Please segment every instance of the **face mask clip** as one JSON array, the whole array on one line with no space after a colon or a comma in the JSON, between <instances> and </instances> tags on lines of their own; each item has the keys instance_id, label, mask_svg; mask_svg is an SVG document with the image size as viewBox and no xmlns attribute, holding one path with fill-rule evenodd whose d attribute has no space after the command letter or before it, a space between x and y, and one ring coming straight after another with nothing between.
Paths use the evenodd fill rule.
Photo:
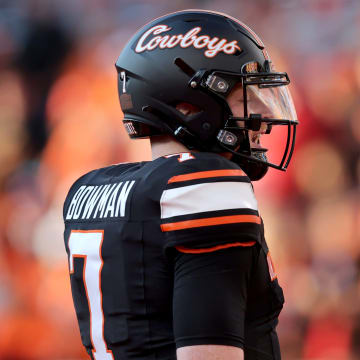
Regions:
<instances>
[{"instance_id":1,"label":"face mask clip","mask_svg":"<svg viewBox=\"0 0 360 360\"><path fill-rule=\"evenodd\" d=\"M205 83L207 87L212 90L219 93L225 93L227 92L229 88L229 84L222 78L218 76L214 75L209 75Z\"/></svg>"},{"instance_id":2,"label":"face mask clip","mask_svg":"<svg viewBox=\"0 0 360 360\"><path fill-rule=\"evenodd\" d=\"M220 130L217 136L218 141L223 144L225 145L234 147L237 143L238 139L236 135L229 131L225 130Z\"/></svg>"}]
</instances>

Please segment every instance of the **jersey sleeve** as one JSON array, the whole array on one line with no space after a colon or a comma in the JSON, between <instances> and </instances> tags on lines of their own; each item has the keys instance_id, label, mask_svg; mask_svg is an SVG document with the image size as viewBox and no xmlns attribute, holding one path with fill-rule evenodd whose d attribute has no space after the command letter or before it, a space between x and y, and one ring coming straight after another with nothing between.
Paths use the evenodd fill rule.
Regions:
<instances>
[{"instance_id":1,"label":"jersey sleeve","mask_svg":"<svg viewBox=\"0 0 360 360\"><path fill-rule=\"evenodd\" d=\"M237 246L251 246L260 240L261 219L258 212L257 202L250 179L246 175L237 165L225 159L219 160L220 156L210 161L192 160L192 165L185 168L176 175L169 178L160 200L161 216L161 230L166 237L165 249L174 248L180 251L192 253L209 252L219 249Z\"/></svg>"},{"instance_id":2,"label":"jersey sleeve","mask_svg":"<svg viewBox=\"0 0 360 360\"><path fill-rule=\"evenodd\" d=\"M253 266L253 260L257 251L255 247L249 247L243 248L237 247L231 249L196 255L176 252L174 260L173 321L174 335L177 347L209 344L214 345L226 345L244 348L245 336L244 328L247 303L249 282L251 278L251 270Z\"/></svg>"}]
</instances>

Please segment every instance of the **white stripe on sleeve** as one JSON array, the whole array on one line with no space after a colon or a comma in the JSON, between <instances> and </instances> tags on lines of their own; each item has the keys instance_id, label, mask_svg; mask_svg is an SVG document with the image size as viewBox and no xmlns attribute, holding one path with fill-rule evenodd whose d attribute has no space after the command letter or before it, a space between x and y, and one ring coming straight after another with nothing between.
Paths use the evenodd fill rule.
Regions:
<instances>
[{"instance_id":1,"label":"white stripe on sleeve","mask_svg":"<svg viewBox=\"0 0 360 360\"><path fill-rule=\"evenodd\" d=\"M192 185L166 190L164 191L160 200L161 210L161 218L165 218L209 211L243 208L258 210L257 201L254 195L252 187L250 183L238 182L219 182L217 183L207 183Z\"/></svg>"}]
</instances>

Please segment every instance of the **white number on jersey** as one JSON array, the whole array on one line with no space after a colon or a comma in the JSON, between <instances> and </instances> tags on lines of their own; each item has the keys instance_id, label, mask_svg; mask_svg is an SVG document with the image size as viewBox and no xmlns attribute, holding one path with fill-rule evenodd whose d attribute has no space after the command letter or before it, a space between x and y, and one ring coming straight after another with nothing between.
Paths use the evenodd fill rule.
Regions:
<instances>
[{"instance_id":1,"label":"white number on jersey","mask_svg":"<svg viewBox=\"0 0 360 360\"><path fill-rule=\"evenodd\" d=\"M74 257L80 257L84 258L83 280L88 302L90 314L90 336L93 347L93 355L96 360L114 360L112 351L108 350L104 338L104 316L102 306L101 273L103 262L101 254L101 248L104 234L102 230L80 231L73 230L70 235L69 242L70 255L69 260L70 274L74 273Z\"/></svg>"}]
</instances>

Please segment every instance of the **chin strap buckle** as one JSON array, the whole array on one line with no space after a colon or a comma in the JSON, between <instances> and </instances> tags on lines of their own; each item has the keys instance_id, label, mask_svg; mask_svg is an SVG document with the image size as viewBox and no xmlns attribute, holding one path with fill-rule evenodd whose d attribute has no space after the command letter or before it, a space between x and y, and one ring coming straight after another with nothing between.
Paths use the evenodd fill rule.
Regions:
<instances>
[{"instance_id":1,"label":"chin strap buckle","mask_svg":"<svg viewBox=\"0 0 360 360\"><path fill-rule=\"evenodd\" d=\"M231 132L226 130L220 130L217 136L218 141L223 144L228 146L232 146L232 147L236 145L238 140L237 136Z\"/></svg>"}]
</instances>

